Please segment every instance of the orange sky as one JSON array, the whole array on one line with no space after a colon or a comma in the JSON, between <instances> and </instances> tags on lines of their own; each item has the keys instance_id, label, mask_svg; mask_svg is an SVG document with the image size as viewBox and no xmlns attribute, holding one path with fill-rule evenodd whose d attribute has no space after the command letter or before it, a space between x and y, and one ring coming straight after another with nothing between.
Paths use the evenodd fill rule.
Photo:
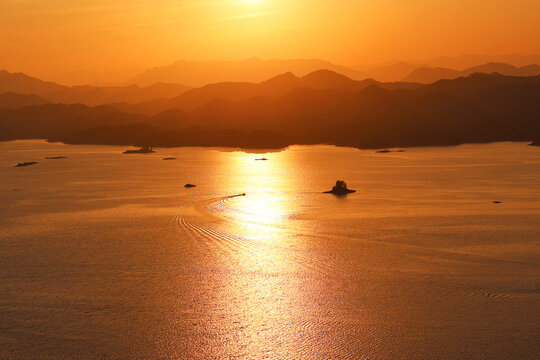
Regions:
<instances>
[{"instance_id":1,"label":"orange sky","mask_svg":"<svg viewBox=\"0 0 540 360\"><path fill-rule=\"evenodd\" d=\"M467 53L494 55L505 53L540 54L540 1L536 0L300 0L28 0L0 0L0 68L38 75L55 74L84 69L115 70L123 68L162 66L180 59L196 60L201 59L232 60L258 56L262 58L321 58L342 64L375 63L395 59L419 59Z\"/></svg>"}]
</instances>

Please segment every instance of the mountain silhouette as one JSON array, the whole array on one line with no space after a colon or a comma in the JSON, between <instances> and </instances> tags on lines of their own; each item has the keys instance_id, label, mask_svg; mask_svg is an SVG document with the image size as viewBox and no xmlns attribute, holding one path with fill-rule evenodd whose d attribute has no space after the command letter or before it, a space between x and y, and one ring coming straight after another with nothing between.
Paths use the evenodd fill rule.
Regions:
<instances>
[{"instance_id":1,"label":"mountain silhouette","mask_svg":"<svg viewBox=\"0 0 540 360\"><path fill-rule=\"evenodd\" d=\"M434 59L419 61L415 61L415 63L422 63L431 67L438 67L462 70L483 64L490 63L506 63L518 67L522 67L531 64L540 64L540 55L503 54L497 55L484 55L464 54L459 56L441 56Z\"/></svg>"},{"instance_id":2,"label":"mountain silhouette","mask_svg":"<svg viewBox=\"0 0 540 360\"><path fill-rule=\"evenodd\" d=\"M405 78L412 72L417 69L427 65L420 63L412 63L399 61L390 64L374 66L367 68L364 66L359 65L353 66L353 69L360 71L365 74L365 78L371 78L381 82L393 82L400 81Z\"/></svg>"},{"instance_id":3,"label":"mountain silhouette","mask_svg":"<svg viewBox=\"0 0 540 360\"><path fill-rule=\"evenodd\" d=\"M12 140L16 138L11 132L11 131L6 128L2 127L0 127L0 141L5 141Z\"/></svg>"},{"instance_id":4,"label":"mountain silhouette","mask_svg":"<svg viewBox=\"0 0 540 360\"><path fill-rule=\"evenodd\" d=\"M75 86L90 85L98 87L103 86L116 86L122 83L145 70L144 68L134 68L132 69L127 69L112 71L82 70L69 72L57 75L52 77L52 81L69 86Z\"/></svg>"},{"instance_id":5,"label":"mountain silhouette","mask_svg":"<svg viewBox=\"0 0 540 360\"><path fill-rule=\"evenodd\" d=\"M191 88L181 84L169 83L158 83L145 87L140 87L136 85L126 86L115 86L99 87L86 85L69 87L54 83L40 80L21 73L10 73L4 70L0 70L0 94L5 93L14 93L24 95L33 95L38 96L47 102L56 103L64 103L68 104L79 103L94 106L117 102L136 103L157 99L165 99L174 97L180 95Z\"/></svg>"},{"instance_id":6,"label":"mountain silhouette","mask_svg":"<svg viewBox=\"0 0 540 360\"><path fill-rule=\"evenodd\" d=\"M420 83L428 84L443 79L454 79L460 77L462 73L461 71L439 67L435 68L422 67L417 69L413 71L402 80L405 81L410 81Z\"/></svg>"},{"instance_id":7,"label":"mountain silhouette","mask_svg":"<svg viewBox=\"0 0 540 360\"><path fill-rule=\"evenodd\" d=\"M132 104L157 99L168 99L180 95L191 88L181 84L171 84L159 83L145 87L140 87L136 85L115 87L76 86L67 88L51 93L42 94L42 96L53 102L62 103L80 103L93 106L119 102L132 103Z\"/></svg>"},{"instance_id":8,"label":"mountain silhouette","mask_svg":"<svg viewBox=\"0 0 540 360\"><path fill-rule=\"evenodd\" d=\"M434 83L418 88L416 92L420 94L424 94L436 92L444 92L456 96L467 96L470 94L479 92L491 88L497 88L505 86L520 85L524 85L538 82L539 76L524 77L506 76L497 73L493 74L475 73L465 77L463 77L451 80L440 80Z\"/></svg>"},{"instance_id":9,"label":"mountain silhouette","mask_svg":"<svg viewBox=\"0 0 540 360\"><path fill-rule=\"evenodd\" d=\"M420 86L419 84L409 83L380 83L372 79L368 79L360 81L354 80L344 75L326 69L312 72L302 77L297 76L290 72L281 74L259 83L239 82L228 82L211 84L198 88L192 89L170 100L162 99L141 103L136 105L122 104L111 104L120 110L133 113L152 115L171 109L182 109L188 111L192 111L214 99L219 99L239 101L245 100L255 97L280 97L298 88L329 89L349 91L357 91L374 84L389 89L396 89L400 88L409 89Z\"/></svg>"},{"instance_id":10,"label":"mountain silhouette","mask_svg":"<svg viewBox=\"0 0 540 360\"><path fill-rule=\"evenodd\" d=\"M27 107L19 109L0 109L0 126L5 128L10 132L12 139L27 139L31 138L46 139L61 137L71 132L78 130L86 129L103 124L128 124L139 120L139 116L131 114L120 113L116 108L106 106L92 107L80 104L47 104Z\"/></svg>"},{"instance_id":11,"label":"mountain silhouette","mask_svg":"<svg viewBox=\"0 0 540 360\"><path fill-rule=\"evenodd\" d=\"M165 146L226 146L248 148L279 148L293 144L331 144L364 148L379 148L460 144L471 142L508 141L526 141L537 140L540 133L538 118L540 111L540 76L514 77L497 74L473 74L468 77L451 80L443 80L424 86L384 88L380 83L358 85L330 72L318 72L312 75L300 78L286 74L270 79L259 89L260 84L248 84L263 94L240 100L214 98L192 110L172 109L156 115L140 115L123 112L112 106L89 107L82 105L45 104L13 110L0 110L0 126L12 138L40 138L71 143ZM306 81L311 84L338 85L332 88L297 87L283 94L276 94L292 82L302 85ZM264 90L276 95L266 97ZM351 91L350 84L359 87Z\"/></svg>"},{"instance_id":12,"label":"mountain silhouette","mask_svg":"<svg viewBox=\"0 0 540 360\"><path fill-rule=\"evenodd\" d=\"M487 73L485 74L497 73L510 76L532 76L540 74L540 66L535 64L521 67L516 67L509 64L492 62L481 65L468 68L462 71L438 67L436 68L431 68L423 67L415 70L403 79L403 81L408 82L426 83L427 84L435 82L442 79L455 79L461 77L466 77L475 73Z\"/></svg>"},{"instance_id":13,"label":"mountain silhouette","mask_svg":"<svg viewBox=\"0 0 540 360\"><path fill-rule=\"evenodd\" d=\"M17 109L34 105L40 105L48 103L48 101L36 95L31 95L21 94L10 92L5 93L0 93L0 109Z\"/></svg>"},{"instance_id":14,"label":"mountain silhouette","mask_svg":"<svg viewBox=\"0 0 540 360\"><path fill-rule=\"evenodd\" d=\"M487 56L485 55L464 55L452 57L446 56L442 56L434 59L403 61L397 61L387 64L373 66L357 65L351 67L362 73L365 78L372 78L378 81L385 82L408 81L417 82L414 78L408 79L406 78L417 69L423 69L417 76L425 74L425 70L436 69L436 73L441 72L442 76L432 76L428 79L423 80L424 83L430 83L442 79L448 78L450 79L468 75L475 72L483 72L487 73L498 72L505 75L526 76L535 75L539 73L521 74L517 74L498 69L473 69L478 66L482 67L486 64L507 64L517 67L526 67L532 64L540 64L540 55L527 55L510 54L506 55ZM470 70L466 73L462 73L456 76L454 72L462 72L465 68ZM442 71L452 71L448 74Z\"/></svg>"},{"instance_id":15,"label":"mountain silhouette","mask_svg":"<svg viewBox=\"0 0 540 360\"><path fill-rule=\"evenodd\" d=\"M182 60L170 65L150 69L128 80L125 84L134 84L145 86L161 82L174 82L186 84L197 87L212 83L229 82L246 82L257 83L278 75L289 72L302 76L320 69L328 69L355 79L365 79L365 74L350 68L334 64L327 61L311 59L281 60L277 59L271 60L263 60L256 57L240 61L188 61Z\"/></svg>"},{"instance_id":16,"label":"mountain silhouette","mask_svg":"<svg viewBox=\"0 0 540 360\"><path fill-rule=\"evenodd\" d=\"M62 90L67 87L54 83L40 80L22 73L11 73L4 70L0 70L0 93L5 93L9 92L21 94L39 95Z\"/></svg>"}]
</instances>

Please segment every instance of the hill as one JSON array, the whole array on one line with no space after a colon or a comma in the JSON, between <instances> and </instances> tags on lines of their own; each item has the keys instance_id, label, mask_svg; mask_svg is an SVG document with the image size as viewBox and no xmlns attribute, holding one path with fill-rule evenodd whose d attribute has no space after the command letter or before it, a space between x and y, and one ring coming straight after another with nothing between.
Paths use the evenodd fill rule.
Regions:
<instances>
[{"instance_id":1,"label":"hill","mask_svg":"<svg viewBox=\"0 0 540 360\"><path fill-rule=\"evenodd\" d=\"M414 63L399 61L388 64L368 67L360 65L353 66L352 68L365 74L365 78L371 78L378 81L383 82L393 82L400 81L410 74L412 72L417 69L423 67L427 66L420 63Z\"/></svg>"},{"instance_id":2,"label":"hill","mask_svg":"<svg viewBox=\"0 0 540 360\"><path fill-rule=\"evenodd\" d=\"M48 101L39 97L40 96L32 95L19 94L11 92L5 93L0 93L0 109L17 109L34 105L40 105L48 103Z\"/></svg>"},{"instance_id":3,"label":"hill","mask_svg":"<svg viewBox=\"0 0 540 360\"><path fill-rule=\"evenodd\" d=\"M454 79L468 76L474 73L487 73L485 74L497 73L510 76L532 76L540 74L540 66L534 64L521 67L517 67L508 64L491 62L481 65L468 68L462 71L439 67L435 68L422 67L413 71L402 80L408 82L413 82L429 84L442 79Z\"/></svg>"},{"instance_id":4,"label":"hill","mask_svg":"<svg viewBox=\"0 0 540 360\"><path fill-rule=\"evenodd\" d=\"M10 73L4 70L0 70L0 93L7 93L9 92L21 94L39 95L63 90L67 87L51 82L47 82L34 78L22 73Z\"/></svg>"},{"instance_id":5,"label":"hill","mask_svg":"<svg viewBox=\"0 0 540 360\"><path fill-rule=\"evenodd\" d=\"M4 70L0 70L0 93L14 93L22 95L32 95L37 96L48 102L55 103L65 103L69 104L80 103L92 106L118 102L135 103L157 99L165 99L177 96L190 89L188 86L175 83L158 83L143 87L135 85L127 86L110 86L106 87L86 86L75 86L71 87L45 81L20 73L10 73Z\"/></svg>"},{"instance_id":6,"label":"hill","mask_svg":"<svg viewBox=\"0 0 540 360\"><path fill-rule=\"evenodd\" d=\"M365 148L447 145L475 142L537 140L540 134L540 102L540 76L526 77L513 77L496 74L474 74L468 77L441 81L423 87L386 89L375 83L356 89L343 84L356 84L328 73L321 73L314 77L320 80L330 76L332 85L344 81L334 88L299 87L279 96L258 96L242 100L213 99L190 111L172 110L153 116L129 114L110 106L90 107L82 105L65 105L49 104L18 109L0 111L0 126L13 138L43 138L70 143L80 143L164 146L226 146L248 148L279 148L293 144L332 144ZM309 77L297 78L286 75L277 79L271 79L270 84L288 83L292 81L311 81ZM276 90L266 82L268 88Z\"/></svg>"},{"instance_id":7,"label":"hill","mask_svg":"<svg viewBox=\"0 0 540 360\"><path fill-rule=\"evenodd\" d=\"M320 69L328 69L345 75L354 79L363 79L367 77L364 73L350 68L334 64L326 61L314 59L280 60L264 60L257 58L252 58L240 61L188 61L182 60L170 65L150 69L128 80L125 84L134 84L145 86L161 82L176 82L198 87L211 83L230 82L249 82L256 83L277 75L289 72L302 76Z\"/></svg>"},{"instance_id":8,"label":"hill","mask_svg":"<svg viewBox=\"0 0 540 360\"><path fill-rule=\"evenodd\" d=\"M461 70L473 67L480 64L491 63L506 63L518 67L522 67L531 64L540 64L540 55L503 54L497 55L483 55L466 54L458 56L441 56L434 59L421 61L415 61L415 63L422 63L434 67L441 67Z\"/></svg>"},{"instance_id":9,"label":"hill","mask_svg":"<svg viewBox=\"0 0 540 360\"><path fill-rule=\"evenodd\" d=\"M191 111L214 99L232 100L237 101L247 100L254 97L278 97L283 96L295 89L304 88L335 90L354 92L375 84L387 89L396 89L400 88L409 89L420 86L419 84L407 83L380 83L372 79L360 81L354 80L344 75L328 70L318 70L301 77L297 76L290 72L279 75L259 83L237 82L228 82L211 84L198 88L192 89L174 98L167 100L163 99L141 103L136 105L122 104L111 104L120 110L128 112L152 115L171 109L179 109Z\"/></svg>"}]
</instances>

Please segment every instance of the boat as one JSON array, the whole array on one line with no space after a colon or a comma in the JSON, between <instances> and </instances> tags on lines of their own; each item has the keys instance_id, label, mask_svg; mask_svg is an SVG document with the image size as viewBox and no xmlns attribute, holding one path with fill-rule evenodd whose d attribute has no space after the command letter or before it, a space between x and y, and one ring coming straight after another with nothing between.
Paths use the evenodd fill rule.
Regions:
<instances>
[{"instance_id":1,"label":"boat","mask_svg":"<svg viewBox=\"0 0 540 360\"><path fill-rule=\"evenodd\" d=\"M22 167L31 166L39 163L35 161L31 161L33 162L26 162L18 163L18 164L14 166L17 167Z\"/></svg>"},{"instance_id":2,"label":"boat","mask_svg":"<svg viewBox=\"0 0 540 360\"><path fill-rule=\"evenodd\" d=\"M144 146L146 147L141 147L140 149L132 150L128 150L124 151L124 154L144 154L153 153L155 152L152 147L148 147Z\"/></svg>"},{"instance_id":3,"label":"boat","mask_svg":"<svg viewBox=\"0 0 540 360\"><path fill-rule=\"evenodd\" d=\"M357 191L355 190L348 189L347 185L345 181L338 180L332 190L324 192L325 193L330 193L336 195L345 195L350 193L354 193Z\"/></svg>"}]
</instances>

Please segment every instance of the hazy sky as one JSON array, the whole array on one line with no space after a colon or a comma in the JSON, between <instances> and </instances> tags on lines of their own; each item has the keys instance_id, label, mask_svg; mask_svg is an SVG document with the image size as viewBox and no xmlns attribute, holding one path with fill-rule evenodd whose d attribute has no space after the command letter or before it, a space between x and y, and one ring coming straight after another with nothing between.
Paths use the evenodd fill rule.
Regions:
<instances>
[{"instance_id":1,"label":"hazy sky","mask_svg":"<svg viewBox=\"0 0 540 360\"><path fill-rule=\"evenodd\" d=\"M540 0L257 0L0 0L0 68L37 74L58 73L82 69L118 69L126 67L149 67L168 64L180 59L242 59L254 56L265 58L322 58L346 65L358 63L373 63L396 59L417 59L468 53L493 55L504 53L540 54Z\"/></svg>"}]
</instances>

